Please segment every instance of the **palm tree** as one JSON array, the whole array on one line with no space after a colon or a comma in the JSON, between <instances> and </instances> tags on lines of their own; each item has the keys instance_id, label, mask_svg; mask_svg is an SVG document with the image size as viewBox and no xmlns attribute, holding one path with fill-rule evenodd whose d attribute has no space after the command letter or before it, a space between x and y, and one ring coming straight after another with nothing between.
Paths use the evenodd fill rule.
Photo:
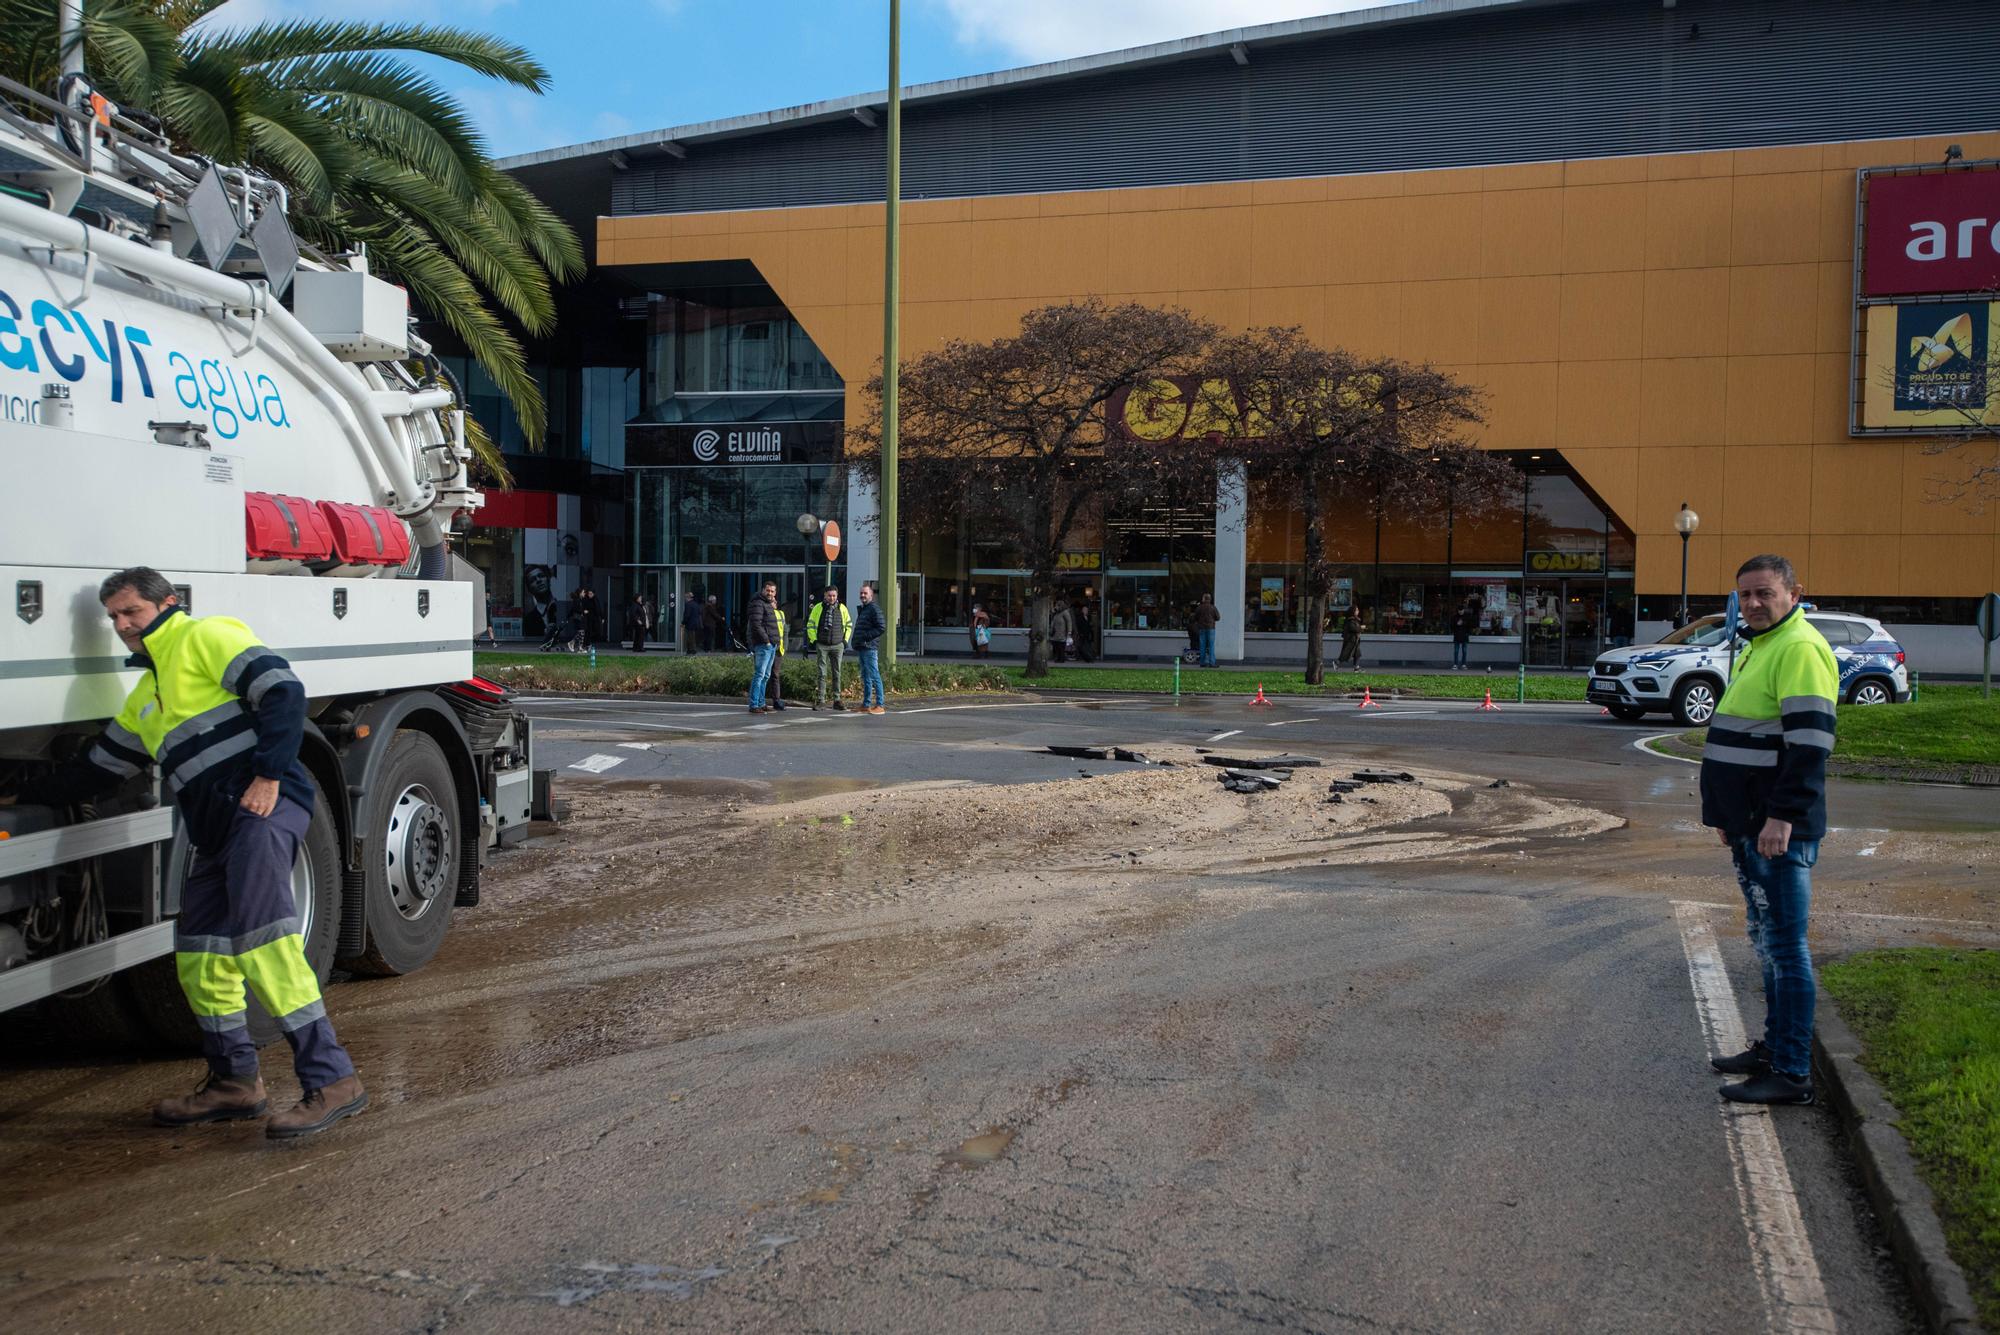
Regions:
<instances>
[{"instance_id":1,"label":"palm tree","mask_svg":"<svg viewBox=\"0 0 2000 1335\"><path fill-rule=\"evenodd\" d=\"M366 244L371 270L405 285L420 308L452 329L511 401L531 446L544 437L547 410L510 320L529 335L544 335L555 323L552 284L583 272L582 248L573 231L514 179L494 167L479 133L456 101L402 56L426 55L539 94L547 89L548 71L524 48L488 35L432 25L300 20L233 29L199 22L223 6L222 0L84 0L86 63L95 85L123 107L155 114L179 150L256 169L282 182L290 193L291 222L302 239L330 253ZM51 88L59 71L58 0L0 0L0 72L30 87ZM481 458L505 477L491 443L481 440Z\"/></svg>"}]
</instances>

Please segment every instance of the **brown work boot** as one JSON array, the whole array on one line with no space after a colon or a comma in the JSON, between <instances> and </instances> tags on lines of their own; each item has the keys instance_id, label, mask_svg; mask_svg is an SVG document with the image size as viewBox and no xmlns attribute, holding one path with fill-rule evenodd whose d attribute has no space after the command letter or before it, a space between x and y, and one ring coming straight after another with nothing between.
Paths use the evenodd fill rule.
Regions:
<instances>
[{"instance_id":1,"label":"brown work boot","mask_svg":"<svg viewBox=\"0 0 2000 1335\"><path fill-rule=\"evenodd\" d=\"M219 1121L247 1119L264 1115L269 1108L265 1090L260 1075L220 1077L211 1072L206 1075L191 1095L166 1098L154 1106L153 1117L155 1124L165 1126L183 1126Z\"/></svg>"},{"instance_id":2,"label":"brown work boot","mask_svg":"<svg viewBox=\"0 0 2000 1335\"><path fill-rule=\"evenodd\" d=\"M350 1075L320 1089L307 1092L294 1107L272 1117L267 1124L267 1136L274 1138L295 1138L313 1135L325 1130L342 1118L360 1113L368 1104L368 1097L358 1077Z\"/></svg>"}]
</instances>

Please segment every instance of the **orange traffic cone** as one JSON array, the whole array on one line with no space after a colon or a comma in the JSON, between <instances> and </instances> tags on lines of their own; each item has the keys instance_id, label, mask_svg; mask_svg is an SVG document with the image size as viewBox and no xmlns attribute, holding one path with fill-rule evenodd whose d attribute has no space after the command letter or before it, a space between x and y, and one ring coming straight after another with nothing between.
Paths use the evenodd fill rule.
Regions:
<instances>
[{"instance_id":1,"label":"orange traffic cone","mask_svg":"<svg viewBox=\"0 0 2000 1335\"><path fill-rule=\"evenodd\" d=\"M1600 716L1607 716L1611 713L1608 707L1601 707L1600 712Z\"/></svg>"},{"instance_id":2,"label":"orange traffic cone","mask_svg":"<svg viewBox=\"0 0 2000 1335\"><path fill-rule=\"evenodd\" d=\"M1497 711L1501 708L1493 701L1490 688L1485 693L1485 697L1483 703L1477 708L1482 711Z\"/></svg>"},{"instance_id":3,"label":"orange traffic cone","mask_svg":"<svg viewBox=\"0 0 2000 1335\"><path fill-rule=\"evenodd\" d=\"M1368 687L1364 685L1364 698L1357 706L1358 709L1364 709L1372 707L1377 708L1383 707L1378 702L1372 701L1372 690Z\"/></svg>"},{"instance_id":4,"label":"orange traffic cone","mask_svg":"<svg viewBox=\"0 0 2000 1335\"><path fill-rule=\"evenodd\" d=\"M1247 703L1251 706L1275 707L1273 702L1266 698L1261 682L1259 682L1255 696Z\"/></svg>"}]
</instances>

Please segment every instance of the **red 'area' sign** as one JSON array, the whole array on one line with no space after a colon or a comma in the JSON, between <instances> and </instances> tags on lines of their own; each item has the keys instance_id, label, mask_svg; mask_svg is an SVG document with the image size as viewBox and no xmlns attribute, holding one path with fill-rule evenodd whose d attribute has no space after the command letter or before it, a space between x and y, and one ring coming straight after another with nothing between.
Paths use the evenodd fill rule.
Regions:
<instances>
[{"instance_id":1,"label":"red 'area' sign","mask_svg":"<svg viewBox=\"0 0 2000 1335\"><path fill-rule=\"evenodd\" d=\"M2000 170L1957 170L1909 175L1872 174L1867 180L1866 235L1862 290L1867 297L1988 291L2000 287Z\"/></svg>"}]
</instances>

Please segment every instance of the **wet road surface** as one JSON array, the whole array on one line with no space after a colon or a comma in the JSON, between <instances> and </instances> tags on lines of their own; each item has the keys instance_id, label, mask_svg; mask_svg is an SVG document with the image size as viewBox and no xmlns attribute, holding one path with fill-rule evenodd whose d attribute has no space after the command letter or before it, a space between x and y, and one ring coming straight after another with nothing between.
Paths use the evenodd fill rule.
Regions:
<instances>
[{"instance_id":1,"label":"wet road surface","mask_svg":"<svg viewBox=\"0 0 2000 1335\"><path fill-rule=\"evenodd\" d=\"M560 767L576 818L491 867L486 896L421 975L331 987L328 1006L377 1100L364 1117L304 1146L271 1147L254 1124L162 1133L143 1123L151 1099L195 1079L192 1061L15 1059L0 1070L0 1295L12 1329L184 1329L196 1322L314 1329L1119 1330L1446 1330L1915 1329L1915 1319L1824 1108L1781 1110L1772 1122L1817 1289L1774 1288L1773 1257L1794 1256L1759 1231L1709 1073L1677 902L1704 903L1746 1019L1762 1016L1723 853L1694 823L1693 768L1632 750L1636 729L1572 708L1351 710L1322 704L1011 702L868 718L652 702L538 701L542 763ZM1050 741L1179 742L1458 770L1606 808L1627 824L1588 839L1517 837L1449 856L1365 865L1157 869L1186 813L1148 812L1117 859L1093 863L1074 845L1021 846L966 787L958 819L905 830L858 828L827 813L891 784L1028 784L1125 768L1032 753ZM2000 884L1974 842L1994 825L1989 794L1836 783L1815 916L1818 953L1927 938L1995 942ZM1425 828L1464 837L1480 809L1460 802ZM274 1102L292 1093L280 1050L266 1054ZM801 802L802 819L748 819Z\"/></svg>"}]
</instances>

